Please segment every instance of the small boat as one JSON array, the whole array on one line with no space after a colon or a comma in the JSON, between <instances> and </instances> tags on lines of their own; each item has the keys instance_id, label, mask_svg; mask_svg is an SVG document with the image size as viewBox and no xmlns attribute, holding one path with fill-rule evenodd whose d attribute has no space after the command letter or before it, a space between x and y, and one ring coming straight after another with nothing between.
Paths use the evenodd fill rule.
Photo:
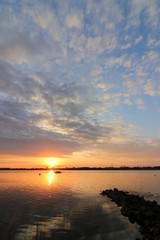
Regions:
<instances>
[{"instance_id":1,"label":"small boat","mask_svg":"<svg viewBox=\"0 0 160 240\"><path fill-rule=\"evenodd\" d=\"M58 170L53 173L59 174L62 173L62 172Z\"/></svg>"}]
</instances>

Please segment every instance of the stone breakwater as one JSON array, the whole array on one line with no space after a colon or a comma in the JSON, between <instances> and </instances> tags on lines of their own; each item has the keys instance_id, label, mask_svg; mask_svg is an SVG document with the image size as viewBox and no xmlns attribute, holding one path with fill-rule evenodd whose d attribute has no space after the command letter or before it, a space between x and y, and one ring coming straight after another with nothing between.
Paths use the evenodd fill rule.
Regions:
<instances>
[{"instance_id":1,"label":"stone breakwater","mask_svg":"<svg viewBox=\"0 0 160 240\"><path fill-rule=\"evenodd\" d=\"M115 189L111 190L113 189L101 191L101 195L106 196L116 203L120 208L121 206L121 211L122 215L128 217L130 222L133 223L137 223L140 227L140 231L143 237L142 239L145 240L160 240L160 205L158 205L156 201L149 201L145 200L143 196L136 195L113 188Z\"/></svg>"}]
</instances>

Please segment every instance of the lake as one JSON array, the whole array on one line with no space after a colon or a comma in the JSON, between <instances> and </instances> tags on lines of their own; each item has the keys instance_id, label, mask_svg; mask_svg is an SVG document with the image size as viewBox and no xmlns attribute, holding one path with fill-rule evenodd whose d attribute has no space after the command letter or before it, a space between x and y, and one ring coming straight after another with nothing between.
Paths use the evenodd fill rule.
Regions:
<instances>
[{"instance_id":1,"label":"lake","mask_svg":"<svg viewBox=\"0 0 160 240\"><path fill-rule=\"evenodd\" d=\"M141 238L139 231L139 226L135 224L131 224L128 219L121 215L120 210L113 202L106 197L101 196L100 192L105 189L116 188L141 195L150 200L155 200L160 204L160 171L154 171L91 171L65 171L61 174L56 174L51 170L47 171L0 171L0 240L7 240L11 239L16 240L31 240L35 239L39 240L43 239L47 240L51 239L58 240L78 240L82 239L87 240L124 240Z\"/></svg>"}]
</instances>

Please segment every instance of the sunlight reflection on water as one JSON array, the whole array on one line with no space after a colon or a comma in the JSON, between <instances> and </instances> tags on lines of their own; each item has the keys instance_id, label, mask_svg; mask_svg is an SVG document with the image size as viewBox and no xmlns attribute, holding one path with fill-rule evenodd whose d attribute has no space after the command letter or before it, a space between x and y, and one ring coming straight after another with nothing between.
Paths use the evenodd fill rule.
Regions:
<instances>
[{"instance_id":1,"label":"sunlight reflection on water","mask_svg":"<svg viewBox=\"0 0 160 240\"><path fill-rule=\"evenodd\" d=\"M95 239L99 240L134 239L138 236L137 226L129 223L124 217L120 216L120 212L116 205L108 199L99 195L100 191L108 188L112 188L116 187L125 190L145 195L147 198L159 200L159 189L160 175L158 171L156 174L152 171L148 172L136 172L132 171L128 172L100 171L65 171L61 174L55 174L53 170L48 171L41 171L40 176L38 171L19 171L1 172L0 177L0 239L6 240L11 239L17 240L50 239L70 239L87 239L85 240Z\"/></svg>"},{"instance_id":2,"label":"sunlight reflection on water","mask_svg":"<svg viewBox=\"0 0 160 240\"><path fill-rule=\"evenodd\" d=\"M55 175L53 171L54 170L50 170L48 176L48 184L50 185L54 183L54 177Z\"/></svg>"}]
</instances>

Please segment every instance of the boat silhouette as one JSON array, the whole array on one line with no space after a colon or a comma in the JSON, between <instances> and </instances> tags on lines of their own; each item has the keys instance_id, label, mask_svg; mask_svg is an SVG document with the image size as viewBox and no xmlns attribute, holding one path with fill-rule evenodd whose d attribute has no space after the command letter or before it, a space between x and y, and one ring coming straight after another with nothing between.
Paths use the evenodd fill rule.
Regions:
<instances>
[{"instance_id":1,"label":"boat silhouette","mask_svg":"<svg viewBox=\"0 0 160 240\"><path fill-rule=\"evenodd\" d=\"M58 170L53 173L59 174L62 173L62 172Z\"/></svg>"}]
</instances>

